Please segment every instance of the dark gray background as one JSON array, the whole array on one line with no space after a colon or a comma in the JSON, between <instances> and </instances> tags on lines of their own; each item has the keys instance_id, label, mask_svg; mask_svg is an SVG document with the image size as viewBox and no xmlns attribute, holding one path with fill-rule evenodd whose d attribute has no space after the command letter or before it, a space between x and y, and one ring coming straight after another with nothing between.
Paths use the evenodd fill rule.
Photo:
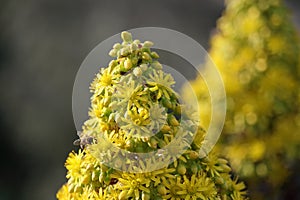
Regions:
<instances>
[{"instance_id":1,"label":"dark gray background","mask_svg":"<svg viewBox=\"0 0 300 200\"><path fill-rule=\"evenodd\" d=\"M26 1L8 0L0 0L0 117L1 139L0 151L1 153L0 200L5 199L47 200L55 199L55 193L65 181L65 173L64 164L67 154L74 148L72 143L76 136L76 132L72 116L72 88L76 73L85 56L101 41L119 32L132 28L150 26L170 28L186 34L196 40L206 48L217 19L221 14L223 7L223 0L161 0L143 1L137 0L127 1L103 0L99 1L83 0L30 0ZM290 0L286 2L295 12L299 10L300 6L297 0ZM295 13L294 18L295 23L300 21L299 13Z\"/></svg>"}]
</instances>

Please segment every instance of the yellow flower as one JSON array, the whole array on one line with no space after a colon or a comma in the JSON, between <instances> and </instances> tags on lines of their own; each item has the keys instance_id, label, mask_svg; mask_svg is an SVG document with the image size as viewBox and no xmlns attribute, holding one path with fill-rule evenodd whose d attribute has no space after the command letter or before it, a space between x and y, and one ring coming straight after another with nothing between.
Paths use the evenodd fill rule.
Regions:
<instances>
[{"instance_id":1,"label":"yellow flower","mask_svg":"<svg viewBox=\"0 0 300 200\"><path fill-rule=\"evenodd\" d=\"M299 158L299 145L300 138L299 134L293 134L299 132L299 126L295 121L295 116L299 115L299 87L300 51L299 40L296 29L291 22L288 11L281 0L270 0L266 1L256 0L228 0L226 4L226 8L222 16L218 21L216 34L211 38L211 46L209 54L221 73L226 88L227 104L227 113L225 125L217 149L222 155L228 157L231 162L233 169L249 180L249 186L253 194L260 194L252 197L259 200L261 196L266 196L262 190L257 192L257 188L266 187L265 182L269 188L274 191L279 190L288 178L288 173ZM211 116L210 97L203 78L199 76L192 84L198 97L200 114L200 122L206 129L209 125ZM218 176L219 168L212 159L203 164L208 172L213 176ZM232 194L231 198L239 200L239 194ZM209 60L203 67L212 67ZM191 94L185 94L186 98L190 98Z\"/></svg>"},{"instance_id":2,"label":"yellow flower","mask_svg":"<svg viewBox=\"0 0 300 200\"><path fill-rule=\"evenodd\" d=\"M175 83L174 79L173 78L170 74L166 74L161 70L157 70L159 71L153 71L153 73L149 75L150 80L147 80L147 83L150 87L150 91L155 92L153 91L157 91L157 94L156 99L158 100L163 96L164 96L168 99L170 99L170 95L177 95L173 89L171 88Z\"/></svg>"},{"instance_id":3,"label":"yellow flower","mask_svg":"<svg viewBox=\"0 0 300 200\"><path fill-rule=\"evenodd\" d=\"M118 179L119 182L117 183L116 187L122 191L125 191L126 195L126 199L130 198L131 197L135 199L139 199L141 195L142 190L143 191L149 194L150 192L149 185L150 187L151 179L145 178L144 174L140 173L137 174L123 173L121 177L121 178Z\"/></svg>"},{"instance_id":4,"label":"yellow flower","mask_svg":"<svg viewBox=\"0 0 300 200\"><path fill-rule=\"evenodd\" d=\"M75 179L80 177L81 173L81 168L80 168L82 163L84 154L85 154L84 151L80 150L79 151L77 155L74 151L70 153L68 158L67 159L65 164L66 168L68 171L67 178L75 178Z\"/></svg>"},{"instance_id":5,"label":"yellow flower","mask_svg":"<svg viewBox=\"0 0 300 200\"><path fill-rule=\"evenodd\" d=\"M175 82L172 76L163 72L161 64L156 60L159 56L155 53L151 52L150 48L153 44L148 41L141 43L136 40L132 41L131 33L122 33L123 43L115 45L109 54L117 59L110 62L109 67L100 70L91 86L92 92L90 118L84 122L83 132L79 132L81 150L77 153L70 153L65 165L67 169L67 183L57 192L57 198L61 200L118 200L133 199L137 200L164 199L172 200L191 199L214 199L229 198L241 189L238 183L235 187L225 188L225 184L230 180L227 162L212 155L208 160L200 159L198 151L205 137L205 131L198 129L198 121L196 112L179 102L179 96L172 88ZM229 175L217 183L217 179L225 174ZM193 137L196 133L195 140L193 143Z\"/></svg>"},{"instance_id":6,"label":"yellow flower","mask_svg":"<svg viewBox=\"0 0 300 200\"><path fill-rule=\"evenodd\" d=\"M185 195L185 199L197 200L199 198L204 200L209 199L216 198L217 191L216 193L214 184L210 179L205 176L205 174L200 173L196 175L195 174L190 177L192 178L187 178L187 176L183 176L184 182L179 186L183 189L180 191L176 193L178 194Z\"/></svg>"},{"instance_id":7,"label":"yellow flower","mask_svg":"<svg viewBox=\"0 0 300 200\"><path fill-rule=\"evenodd\" d=\"M109 88L114 84L116 84L120 76L121 75L114 74L113 72L113 68L114 67L110 66L107 68L101 68L99 73L96 76L90 87L90 90L95 93L94 94L93 96L94 98L100 95L105 89Z\"/></svg>"}]
</instances>

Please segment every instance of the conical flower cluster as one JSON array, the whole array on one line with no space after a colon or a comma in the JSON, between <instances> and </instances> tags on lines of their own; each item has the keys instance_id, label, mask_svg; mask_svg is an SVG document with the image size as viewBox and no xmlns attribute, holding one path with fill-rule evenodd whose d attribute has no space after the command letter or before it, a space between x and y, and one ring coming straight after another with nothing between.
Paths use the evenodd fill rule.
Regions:
<instances>
[{"instance_id":1,"label":"conical flower cluster","mask_svg":"<svg viewBox=\"0 0 300 200\"><path fill-rule=\"evenodd\" d=\"M61 200L72 199L113 199L117 200L130 199L154 200L165 199L175 200L188 199L231 199L236 200L245 198L245 185L230 174L231 169L226 160L219 158L213 153L200 158L200 147L204 140L205 132L198 124L198 117L192 109L180 102L179 95L172 89L175 82L172 76L164 72L161 65L158 61L159 55L149 49L154 43L147 41L142 43L138 40L132 40L131 34L124 31L121 35L123 42L115 44L109 54L114 58L109 64L107 68L102 68L91 85L92 96L91 101L90 118L83 124L83 131L79 133L81 149L77 153L71 152L68 157L65 165L68 171L66 176L68 180L57 193L57 198Z\"/></svg>"},{"instance_id":2,"label":"conical flower cluster","mask_svg":"<svg viewBox=\"0 0 300 200\"><path fill-rule=\"evenodd\" d=\"M227 94L227 113L225 126L219 147L223 155L229 158L234 169L244 177L248 177L249 188L257 200L264 197L263 191L269 194L279 188L286 180L294 163L300 158L300 81L300 51L297 33L281 0L227 0L226 5L226 10L218 21L216 34L212 38L211 43L210 56L218 68L223 78ZM210 121L209 97L204 81L199 77L193 84L199 99L200 108L204 108L201 113L205 127Z\"/></svg>"}]
</instances>

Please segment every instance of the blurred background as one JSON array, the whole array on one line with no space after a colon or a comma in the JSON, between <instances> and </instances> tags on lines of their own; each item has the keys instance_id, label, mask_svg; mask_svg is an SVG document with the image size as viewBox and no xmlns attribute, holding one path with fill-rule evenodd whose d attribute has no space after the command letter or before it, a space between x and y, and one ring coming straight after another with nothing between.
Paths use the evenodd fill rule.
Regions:
<instances>
[{"instance_id":1,"label":"blurred background","mask_svg":"<svg viewBox=\"0 0 300 200\"><path fill-rule=\"evenodd\" d=\"M0 103L1 153L0 200L12 199L27 200L48 200L55 199L55 195L60 186L66 181L64 163L69 152L76 148L72 143L77 137L72 115L72 90L77 70L88 53L101 41L119 32L132 28L150 26L170 28L181 32L191 37L208 49L210 36L216 24L216 20L220 17L224 8L224 2L220 0L201 1L187 0L118 1L112 0L87 1L32 0L25 1L9 0L0 0ZM296 0L286 0L286 4L290 7L296 27L300 28L300 3Z\"/></svg>"}]
</instances>

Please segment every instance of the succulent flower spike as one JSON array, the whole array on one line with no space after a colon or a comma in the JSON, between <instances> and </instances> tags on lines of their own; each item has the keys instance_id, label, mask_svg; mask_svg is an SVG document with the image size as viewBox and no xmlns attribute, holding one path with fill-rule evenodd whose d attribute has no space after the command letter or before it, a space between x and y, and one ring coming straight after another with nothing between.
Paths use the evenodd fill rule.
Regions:
<instances>
[{"instance_id":1,"label":"succulent flower spike","mask_svg":"<svg viewBox=\"0 0 300 200\"><path fill-rule=\"evenodd\" d=\"M164 199L177 200L194 199L230 199L234 200L246 199L245 185L236 179L232 179L231 170L226 160L219 158L213 153L201 159L198 152L202 144L205 133L202 128L198 127L198 119L190 117L193 111L181 103L179 95L172 89L175 82L172 76L164 72L162 64L157 60L159 56L149 48L154 44L149 41L141 42L137 40L133 40L131 34L127 32L122 32L121 37L123 42L115 44L109 54L113 59L106 68L102 68L96 76L90 87L92 93L89 119L83 124L83 131L79 133L80 140L76 142L81 148L78 153L70 152L65 165L68 171L66 176L68 180L57 193L57 198L61 200L70 199L89 199L93 200L112 199L118 200L129 199L155 200Z\"/></svg>"},{"instance_id":2,"label":"succulent flower spike","mask_svg":"<svg viewBox=\"0 0 300 200\"><path fill-rule=\"evenodd\" d=\"M230 159L232 166L249 184L249 193L253 195L253 199L263 199L267 196L271 199L282 199L282 185L288 182L292 166L300 160L300 94L300 50L298 34L289 17L289 13L281 0L227 0L225 12L218 22L217 32L212 38L211 43L210 56L218 68L223 78L227 94L227 115L224 129L219 144L220 153ZM200 77L192 84L199 98L199 104L202 109L201 112L203 124L206 128L210 120L209 97L204 81ZM299 187L292 183L291 188ZM190 98L187 93L185 98Z\"/></svg>"}]
</instances>

